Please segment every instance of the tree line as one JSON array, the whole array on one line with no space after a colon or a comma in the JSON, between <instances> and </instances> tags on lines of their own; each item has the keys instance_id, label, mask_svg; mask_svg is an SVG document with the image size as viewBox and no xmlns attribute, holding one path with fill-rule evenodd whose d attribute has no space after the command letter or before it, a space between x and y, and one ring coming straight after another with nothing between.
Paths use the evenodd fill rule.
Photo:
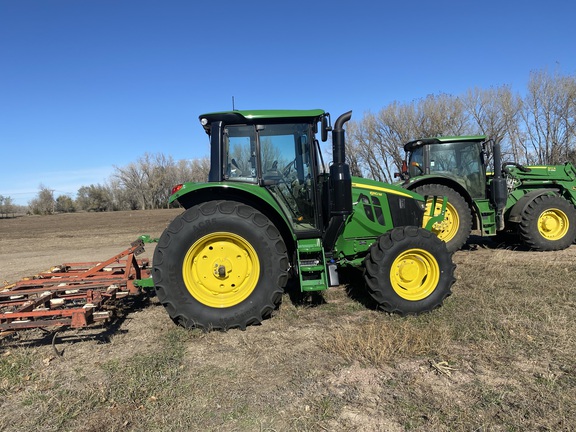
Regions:
<instances>
[{"instance_id":1,"label":"tree line","mask_svg":"<svg viewBox=\"0 0 576 432\"><path fill-rule=\"evenodd\" d=\"M411 140L428 137L464 135L485 135L501 145L504 159L524 164L560 164L568 161L576 162L576 76L536 70L530 74L525 96L521 97L507 85L486 89L474 88L459 96L445 94L431 95L409 103L394 102L384 107L376 114L366 113L361 120L348 122L347 143L347 153L353 174L367 177L386 182L394 182L394 173L399 171L404 157L403 145Z\"/></svg>"},{"instance_id":2,"label":"tree line","mask_svg":"<svg viewBox=\"0 0 576 432\"><path fill-rule=\"evenodd\" d=\"M0 218L7 218L16 214L19 210L19 206L15 205L11 197L7 197L0 195Z\"/></svg>"},{"instance_id":3,"label":"tree line","mask_svg":"<svg viewBox=\"0 0 576 432\"><path fill-rule=\"evenodd\" d=\"M366 113L361 119L347 123L347 157L353 174L386 182L394 182L394 173L399 171L404 157L403 145L411 140L427 137L463 135L485 135L501 145L504 159L524 164L559 164L567 161L576 162L576 76L536 70L530 74L526 91L523 98L506 85L486 89L474 88L459 96L445 94L429 95L421 99L406 103L396 101L385 106L377 113ZM166 208L172 186L187 181L206 181L209 170L209 158L174 161L171 156L147 153L135 162L123 167L115 167L115 171L104 184L81 186L75 198L64 195L55 197L52 190L41 184L38 196L29 202L29 211L36 214L48 214L56 212L133 210ZM10 198L0 197L0 215L12 204Z\"/></svg>"},{"instance_id":4,"label":"tree line","mask_svg":"<svg viewBox=\"0 0 576 432\"><path fill-rule=\"evenodd\" d=\"M155 154L146 153L136 161L123 167L114 167L114 172L107 181L102 184L94 184L80 187L74 199L66 195L55 196L53 190L44 185L40 185L38 194L29 203L29 211L34 214L46 214L81 211L94 211L98 212L107 211L153 209L167 208L171 189L174 185L188 181L207 181L209 169L209 161L207 157L199 159L174 161L172 157L161 153Z\"/></svg>"}]
</instances>

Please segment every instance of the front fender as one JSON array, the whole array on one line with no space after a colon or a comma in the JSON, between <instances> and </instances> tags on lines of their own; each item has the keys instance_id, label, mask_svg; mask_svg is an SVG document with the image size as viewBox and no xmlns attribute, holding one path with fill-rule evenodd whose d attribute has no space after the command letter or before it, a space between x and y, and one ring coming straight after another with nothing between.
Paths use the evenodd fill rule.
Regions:
<instances>
[{"instance_id":1,"label":"front fender","mask_svg":"<svg viewBox=\"0 0 576 432\"><path fill-rule=\"evenodd\" d=\"M520 223L525 210L530 203L536 198L543 195L552 195L559 196L554 190L548 189L541 189L539 190L533 190L527 193L520 198L513 206L510 211L508 219L509 222Z\"/></svg>"}]
</instances>

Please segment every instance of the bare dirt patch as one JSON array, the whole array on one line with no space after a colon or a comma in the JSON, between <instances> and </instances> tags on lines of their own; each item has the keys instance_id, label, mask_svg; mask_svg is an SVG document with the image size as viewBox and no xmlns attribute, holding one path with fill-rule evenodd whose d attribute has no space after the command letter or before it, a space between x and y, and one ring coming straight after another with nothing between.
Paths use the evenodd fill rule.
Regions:
<instances>
[{"instance_id":1,"label":"bare dirt patch","mask_svg":"<svg viewBox=\"0 0 576 432\"><path fill-rule=\"evenodd\" d=\"M197 430L226 431L406 431L534 430L569 431L576 429L576 291L573 281L576 270L576 247L551 254L500 248L490 241L474 238L469 249L456 253L457 279L453 294L442 308L424 316L403 318L384 314L368 309L359 294L363 288L354 274L344 286L324 292L324 304L295 305L286 294L282 305L273 318L244 331L205 333L177 328L153 296L132 304L125 318L106 327L59 332L56 345L64 356L55 355L49 338L40 330L24 332L0 342L0 431L140 431ZM156 237L181 210L160 210L111 213L89 213L0 219L0 280L12 281L64 262L101 260L116 254L142 233ZM147 245L146 257L151 258L154 245Z\"/></svg>"},{"instance_id":2,"label":"bare dirt patch","mask_svg":"<svg viewBox=\"0 0 576 432\"><path fill-rule=\"evenodd\" d=\"M68 262L93 261L102 260L114 255L129 246L139 235L146 234L153 236L159 236L163 230L176 215L180 213L180 209L167 210L140 211L105 213L74 213L43 216L25 216L0 220L0 280L13 281L27 275L44 270L52 265ZM149 245L148 250L153 251L153 245ZM152 257L150 253L145 255Z\"/></svg>"}]
</instances>

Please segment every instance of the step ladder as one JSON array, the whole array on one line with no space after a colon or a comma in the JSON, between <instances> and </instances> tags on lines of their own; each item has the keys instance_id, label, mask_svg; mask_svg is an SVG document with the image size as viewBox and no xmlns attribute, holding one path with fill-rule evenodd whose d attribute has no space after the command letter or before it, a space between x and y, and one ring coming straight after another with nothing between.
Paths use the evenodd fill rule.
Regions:
<instances>
[{"instance_id":1,"label":"step ladder","mask_svg":"<svg viewBox=\"0 0 576 432\"><path fill-rule=\"evenodd\" d=\"M302 239L297 241L298 271L300 282L301 291L304 292L325 290L329 287L324 251L322 245L321 239L317 238L313 239Z\"/></svg>"}]
</instances>

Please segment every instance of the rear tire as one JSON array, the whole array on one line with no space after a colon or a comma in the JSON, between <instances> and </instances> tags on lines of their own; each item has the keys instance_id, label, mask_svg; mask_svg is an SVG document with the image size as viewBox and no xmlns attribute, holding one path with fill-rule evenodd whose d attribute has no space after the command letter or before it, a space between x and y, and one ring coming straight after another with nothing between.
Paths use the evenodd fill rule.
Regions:
<instances>
[{"instance_id":1,"label":"rear tire","mask_svg":"<svg viewBox=\"0 0 576 432\"><path fill-rule=\"evenodd\" d=\"M414 189L415 192L425 196L445 196L448 201L446 208L445 218L442 222L434 224L431 231L447 244L447 248L449 252L454 252L458 250L465 244L471 233L472 220L471 211L465 199L456 191L446 186L438 184L427 184ZM426 215L429 214L432 200L428 199L426 206L426 211L423 223L425 227L427 220ZM442 200L437 200L434 216L441 212Z\"/></svg>"},{"instance_id":2,"label":"rear tire","mask_svg":"<svg viewBox=\"0 0 576 432\"><path fill-rule=\"evenodd\" d=\"M546 195L540 195L530 202L524 211L519 227L520 236L524 243L532 249L540 251L549 251L566 249L575 241L576 233L576 210L570 202L560 196Z\"/></svg>"},{"instance_id":3,"label":"rear tire","mask_svg":"<svg viewBox=\"0 0 576 432\"><path fill-rule=\"evenodd\" d=\"M238 202L228 201L210 201L190 208L175 219L162 234L153 256L153 278L157 295L160 301L166 308L171 318L178 324L188 328L197 327L207 330L237 328L245 329L247 325L257 324L271 315L274 309L280 304L284 287L288 279L288 260L285 244L279 232L268 218L253 208Z\"/></svg>"},{"instance_id":4,"label":"rear tire","mask_svg":"<svg viewBox=\"0 0 576 432\"><path fill-rule=\"evenodd\" d=\"M425 229L416 227L400 227L381 235L378 239L370 248L365 260L365 271L364 275L369 293L378 305L378 309L403 315L420 313L430 311L442 305L444 299L451 294L451 287L455 281L454 275L455 265L452 260L452 253L447 251L446 244L435 235Z\"/></svg>"}]
</instances>

